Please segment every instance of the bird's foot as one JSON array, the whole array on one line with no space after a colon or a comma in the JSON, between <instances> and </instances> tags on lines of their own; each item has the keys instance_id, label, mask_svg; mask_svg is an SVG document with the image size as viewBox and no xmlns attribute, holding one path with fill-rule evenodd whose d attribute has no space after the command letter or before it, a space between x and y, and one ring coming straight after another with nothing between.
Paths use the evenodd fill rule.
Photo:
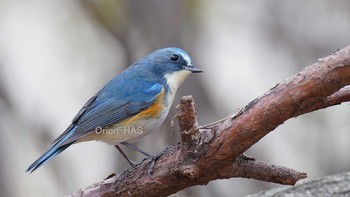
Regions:
<instances>
[{"instance_id":1,"label":"bird's foot","mask_svg":"<svg viewBox=\"0 0 350 197\"><path fill-rule=\"evenodd\" d=\"M154 171L155 164L157 159L162 155L162 152L159 153L155 155L151 155L147 158L150 159L150 163L147 173L150 178L152 178L151 176Z\"/></svg>"},{"instance_id":2,"label":"bird's foot","mask_svg":"<svg viewBox=\"0 0 350 197\"><path fill-rule=\"evenodd\" d=\"M155 164L157 159L160 157L166 152L170 149L172 149L175 147L171 146L167 146L164 150L160 152L155 155L150 155L149 154L148 159L150 159L150 163L147 173L150 178L152 178L151 175L154 171Z\"/></svg>"},{"instance_id":3,"label":"bird's foot","mask_svg":"<svg viewBox=\"0 0 350 197\"><path fill-rule=\"evenodd\" d=\"M130 162L129 163L132 168L137 168L135 167L139 164L130 160Z\"/></svg>"}]
</instances>

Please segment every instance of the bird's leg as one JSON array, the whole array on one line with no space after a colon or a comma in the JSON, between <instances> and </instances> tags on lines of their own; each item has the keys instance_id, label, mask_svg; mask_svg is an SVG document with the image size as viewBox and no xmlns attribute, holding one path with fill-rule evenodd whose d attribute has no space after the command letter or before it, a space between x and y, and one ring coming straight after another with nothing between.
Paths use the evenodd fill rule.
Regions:
<instances>
[{"instance_id":1,"label":"bird's leg","mask_svg":"<svg viewBox=\"0 0 350 197\"><path fill-rule=\"evenodd\" d=\"M136 165L136 163L129 159L126 155L118 145L115 145L115 147L122 155L128 162L132 167L135 167Z\"/></svg>"},{"instance_id":2,"label":"bird's leg","mask_svg":"<svg viewBox=\"0 0 350 197\"><path fill-rule=\"evenodd\" d=\"M121 142L121 144L140 153L148 157L152 157L152 155L150 155L150 154L143 151L139 149L139 148L132 144L125 142Z\"/></svg>"},{"instance_id":3,"label":"bird's leg","mask_svg":"<svg viewBox=\"0 0 350 197\"><path fill-rule=\"evenodd\" d=\"M152 155L141 150L139 148L132 144L125 142L121 142L121 144L140 153L148 157L151 161L151 163L148 170L148 175L150 178L152 173L153 173L156 160L161 156L161 154L153 155Z\"/></svg>"}]
</instances>

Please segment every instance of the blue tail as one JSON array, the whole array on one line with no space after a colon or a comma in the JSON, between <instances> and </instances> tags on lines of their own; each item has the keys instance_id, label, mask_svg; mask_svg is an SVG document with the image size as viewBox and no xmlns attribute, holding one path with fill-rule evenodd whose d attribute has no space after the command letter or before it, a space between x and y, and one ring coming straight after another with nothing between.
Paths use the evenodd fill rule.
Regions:
<instances>
[{"instance_id":1,"label":"blue tail","mask_svg":"<svg viewBox=\"0 0 350 197\"><path fill-rule=\"evenodd\" d=\"M58 141L46 152L43 155L30 165L26 171L31 173L46 163L52 159L67 148L75 142L73 142L68 144L62 145L74 132L75 130L75 128L74 128L69 132L62 138Z\"/></svg>"}]
</instances>

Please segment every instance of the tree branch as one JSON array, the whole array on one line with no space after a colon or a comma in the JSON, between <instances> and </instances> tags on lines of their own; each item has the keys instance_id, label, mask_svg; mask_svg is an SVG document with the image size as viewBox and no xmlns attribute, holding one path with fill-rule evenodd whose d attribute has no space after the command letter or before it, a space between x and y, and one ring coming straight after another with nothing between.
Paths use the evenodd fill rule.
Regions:
<instances>
[{"instance_id":1,"label":"tree branch","mask_svg":"<svg viewBox=\"0 0 350 197\"><path fill-rule=\"evenodd\" d=\"M241 154L263 137L287 120L294 117L320 109L339 104L350 100L350 87L342 88L350 84L350 46L321 59L316 63L306 68L283 83L277 85L262 96L249 103L246 107L220 121L204 126L198 126L194 102L192 96L182 97L177 116L179 122L182 142L174 147L168 147L162 151L161 157L157 160L152 178L147 176L148 162L142 162L134 168L128 168L117 176L113 176L101 182L72 194L71 196L95 195L128 196L167 196L188 187L195 185L203 185L213 180L237 177L252 178L265 181L293 185L300 179L305 178L306 174L282 167L251 159Z\"/></svg>"}]
</instances>

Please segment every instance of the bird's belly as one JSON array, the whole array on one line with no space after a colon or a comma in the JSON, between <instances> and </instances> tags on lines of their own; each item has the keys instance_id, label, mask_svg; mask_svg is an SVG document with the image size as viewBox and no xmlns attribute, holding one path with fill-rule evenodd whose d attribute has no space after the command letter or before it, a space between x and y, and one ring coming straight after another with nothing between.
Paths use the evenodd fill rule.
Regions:
<instances>
[{"instance_id":1,"label":"bird's belly","mask_svg":"<svg viewBox=\"0 0 350 197\"><path fill-rule=\"evenodd\" d=\"M98 128L93 132L83 138L80 142L85 141L95 140L104 142L109 144L116 145L122 142L127 142L131 143L136 141L141 138L153 131L160 126L165 119L169 110L165 106L157 117L151 118L150 117L144 118L139 118L133 121L126 121L119 123L114 124L109 126L105 128Z\"/></svg>"},{"instance_id":2,"label":"bird's belly","mask_svg":"<svg viewBox=\"0 0 350 197\"><path fill-rule=\"evenodd\" d=\"M126 125L121 126L120 124L116 124L109 128L113 129L111 130L116 130L120 132L113 133L112 136L106 136L105 140L102 140L105 142L111 144L117 144L121 142L127 142L131 143L136 141L152 132L153 131L161 125L164 120L166 116L161 114L158 118L151 118L143 119L139 120L132 124Z\"/></svg>"}]
</instances>

